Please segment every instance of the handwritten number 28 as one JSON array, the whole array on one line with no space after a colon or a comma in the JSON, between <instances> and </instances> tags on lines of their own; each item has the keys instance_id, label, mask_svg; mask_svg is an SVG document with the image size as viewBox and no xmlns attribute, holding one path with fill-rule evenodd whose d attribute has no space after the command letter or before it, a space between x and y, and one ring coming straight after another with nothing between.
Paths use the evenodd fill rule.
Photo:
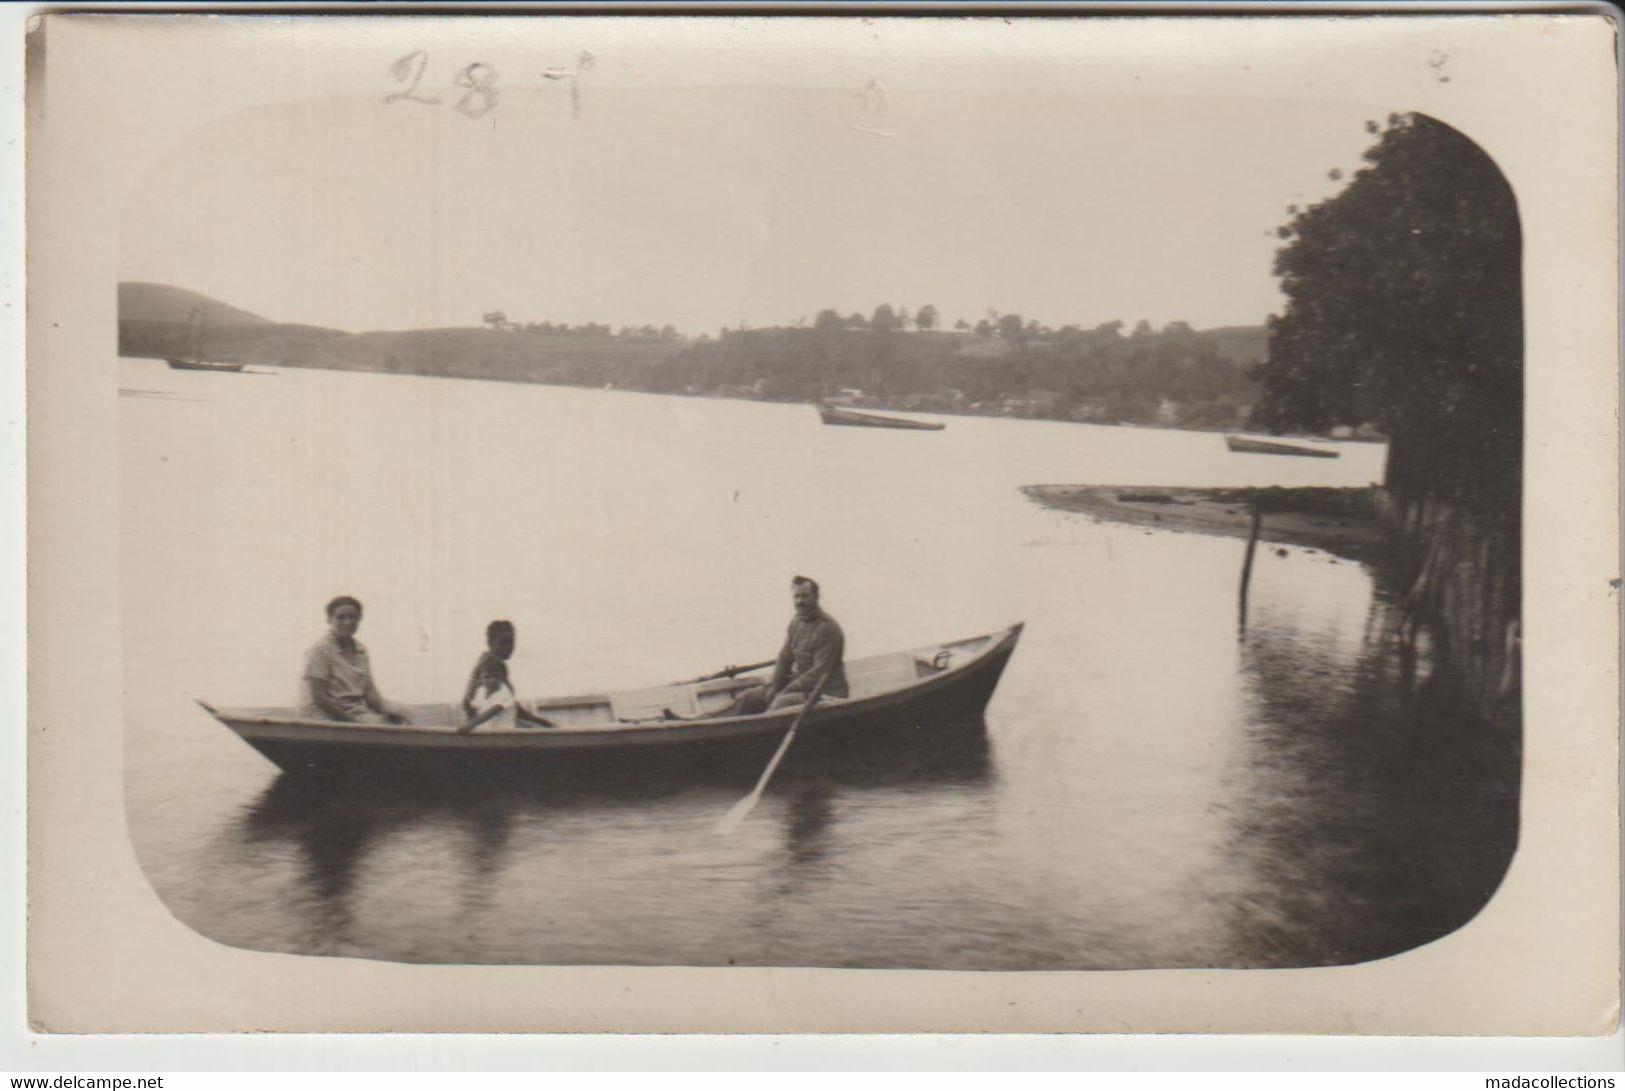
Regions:
<instances>
[{"instance_id":1,"label":"handwritten number 28","mask_svg":"<svg viewBox=\"0 0 1625 1091\"><path fill-rule=\"evenodd\" d=\"M466 90L456 105L457 110L472 119L481 117L497 106L496 71L494 66L481 62L475 62L460 70L452 79L453 85ZM417 50L396 60L389 68L389 75L396 81L409 84L406 89L386 96L384 102L408 101L437 106L442 101L437 97L429 97L417 93L428 64L428 53L423 50Z\"/></svg>"}]
</instances>

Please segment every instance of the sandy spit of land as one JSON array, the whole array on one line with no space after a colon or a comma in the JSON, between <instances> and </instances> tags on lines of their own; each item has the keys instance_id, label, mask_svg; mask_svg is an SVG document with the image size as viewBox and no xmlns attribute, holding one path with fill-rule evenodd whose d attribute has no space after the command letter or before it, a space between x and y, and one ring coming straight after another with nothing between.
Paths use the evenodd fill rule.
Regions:
<instances>
[{"instance_id":1,"label":"sandy spit of land","mask_svg":"<svg viewBox=\"0 0 1625 1091\"><path fill-rule=\"evenodd\" d=\"M1260 542L1301 546L1360 561L1373 562L1385 549L1388 541L1377 520L1374 491L1368 488L1174 488L1129 486L1033 485L1022 488L1027 496L1046 507L1090 515L1100 520L1186 532L1245 538L1249 535L1253 509L1261 512Z\"/></svg>"}]
</instances>

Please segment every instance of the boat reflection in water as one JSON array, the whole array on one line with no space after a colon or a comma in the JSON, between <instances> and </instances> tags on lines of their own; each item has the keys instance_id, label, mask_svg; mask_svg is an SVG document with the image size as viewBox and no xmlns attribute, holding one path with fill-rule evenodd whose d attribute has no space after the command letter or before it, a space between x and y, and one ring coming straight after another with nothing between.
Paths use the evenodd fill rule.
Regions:
<instances>
[{"instance_id":1,"label":"boat reflection in water","mask_svg":"<svg viewBox=\"0 0 1625 1091\"><path fill-rule=\"evenodd\" d=\"M252 857L275 890L274 909L227 941L261 949L432 962L670 962L670 934L701 924L717 934L691 937L691 943L726 943L730 928L755 927L757 914L783 911L777 897L831 881L833 849L844 807L907 806L909 798L944 787L973 792L989 779L990 762L985 723L981 719L888 731L871 745L831 739L797 739L758 810L733 837L717 837L709 827L752 784L773 747L733 747L706 755L590 756L544 765L445 777L370 779L357 772L321 777L281 774L244 812L216 849L240 863Z\"/></svg>"}]
</instances>

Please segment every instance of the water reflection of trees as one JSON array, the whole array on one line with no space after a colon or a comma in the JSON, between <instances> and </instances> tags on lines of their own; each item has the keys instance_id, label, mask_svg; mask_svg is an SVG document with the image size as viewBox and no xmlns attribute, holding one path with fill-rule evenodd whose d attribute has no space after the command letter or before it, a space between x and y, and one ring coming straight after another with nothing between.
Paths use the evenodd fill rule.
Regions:
<instances>
[{"instance_id":1,"label":"water reflection of trees","mask_svg":"<svg viewBox=\"0 0 1625 1091\"><path fill-rule=\"evenodd\" d=\"M1467 923L1488 902L1506 872L1517 840L1521 754L1518 740L1473 719L1446 678L1417 674L1417 655L1391 598L1379 596L1355 658L1283 625L1258 624L1249 632L1243 656L1257 707L1245 740L1248 759L1228 806L1237 885L1229 907L1234 965L1305 965L1350 963L1392 955L1442 937Z\"/></svg>"},{"instance_id":2,"label":"water reflection of trees","mask_svg":"<svg viewBox=\"0 0 1625 1091\"><path fill-rule=\"evenodd\" d=\"M418 826L461 833L467 852L459 899L465 914L489 908L508 868L535 836L546 837L551 825L611 822L615 811L679 803L690 808L724 810L727 801L749 790L777 739L763 747L697 748L666 756L580 760L428 775L421 769L409 776L382 778L359 773L315 778L282 774L245 809L235 829L243 842L290 844L303 864L300 885L310 910L309 926L316 950L355 949L353 904L369 856L388 840ZM975 784L989 776L989 755L984 722L980 720L902 728L877 739L850 737L798 739L768 792L784 799L785 878L811 879L822 865L841 795L909 788Z\"/></svg>"}]
</instances>

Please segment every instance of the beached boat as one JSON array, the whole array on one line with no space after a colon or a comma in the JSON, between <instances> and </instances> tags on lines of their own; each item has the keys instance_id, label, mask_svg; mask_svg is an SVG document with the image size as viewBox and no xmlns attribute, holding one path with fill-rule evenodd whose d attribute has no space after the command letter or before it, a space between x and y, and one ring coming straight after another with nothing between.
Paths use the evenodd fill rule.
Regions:
<instances>
[{"instance_id":1,"label":"beached boat","mask_svg":"<svg viewBox=\"0 0 1625 1091\"><path fill-rule=\"evenodd\" d=\"M1296 437L1252 436L1237 434L1225 434L1225 440L1230 451L1245 453L1333 458L1340 457L1340 451L1323 441Z\"/></svg>"},{"instance_id":2,"label":"beached boat","mask_svg":"<svg viewBox=\"0 0 1625 1091\"><path fill-rule=\"evenodd\" d=\"M287 772L313 772L361 765L378 772L414 768L452 769L471 763L500 765L530 759L672 753L671 748L777 743L796 717L796 708L750 716L718 717L740 691L767 680L768 667L729 676L612 693L556 697L528 702L533 711L556 725L552 728L481 727L465 735L456 728L465 718L456 704L408 705L413 723L403 725L361 724L302 719L290 708L219 708L199 700L203 708L259 752ZM850 696L824 699L807 714L799 732L808 737L879 739L891 728L917 735L937 724L961 722L982 715L1024 628L1019 622L1004 630L971 638L846 662Z\"/></svg>"},{"instance_id":3,"label":"beached boat","mask_svg":"<svg viewBox=\"0 0 1625 1091\"><path fill-rule=\"evenodd\" d=\"M900 418L857 411L820 403L818 410L824 424L861 427L940 431L946 427L944 423Z\"/></svg>"}]
</instances>

